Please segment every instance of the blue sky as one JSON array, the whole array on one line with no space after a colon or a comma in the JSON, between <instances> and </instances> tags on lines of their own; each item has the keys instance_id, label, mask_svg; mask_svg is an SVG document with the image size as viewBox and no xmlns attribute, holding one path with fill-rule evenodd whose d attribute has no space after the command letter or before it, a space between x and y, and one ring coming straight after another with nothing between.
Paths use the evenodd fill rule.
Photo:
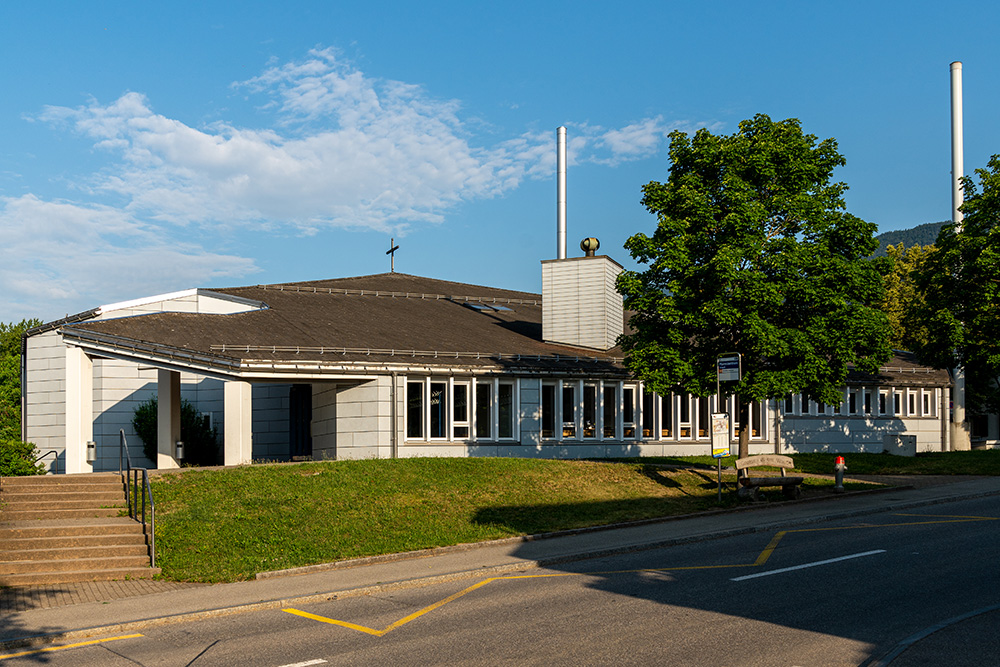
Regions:
<instances>
[{"instance_id":1,"label":"blue sky","mask_svg":"<svg viewBox=\"0 0 1000 667\"><path fill-rule=\"evenodd\" d=\"M965 166L967 174L1000 151L998 9L987 3L874 2L805 3L801 2L396 2L40 2L0 3L0 322L35 317L49 320L95 306L179 289L319 279L387 272L390 237L399 244L396 271L457 281L539 292L540 260L555 257L555 127L569 127L568 234L571 257L581 237L598 236L605 253L634 268L622 245L629 234L652 231L656 220L639 205L642 184L667 178L667 132L705 127L727 134L756 113L799 118L807 133L836 138L848 164L834 175L849 184L848 210L887 231L950 218L949 62L964 62Z\"/></svg>"}]
</instances>

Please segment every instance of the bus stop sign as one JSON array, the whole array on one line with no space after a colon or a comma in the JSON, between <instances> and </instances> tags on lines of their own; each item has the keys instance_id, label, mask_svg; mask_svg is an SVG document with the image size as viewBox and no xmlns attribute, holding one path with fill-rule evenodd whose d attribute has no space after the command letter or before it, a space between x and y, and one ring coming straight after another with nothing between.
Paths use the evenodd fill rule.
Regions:
<instances>
[{"instance_id":1,"label":"bus stop sign","mask_svg":"<svg viewBox=\"0 0 1000 667\"><path fill-rule=\"evenodd\" d=\"M741 379L741 355L738 353L720 355L717 359L717 376L718 382L739 382Z\"/></svg>"}]
</instances>

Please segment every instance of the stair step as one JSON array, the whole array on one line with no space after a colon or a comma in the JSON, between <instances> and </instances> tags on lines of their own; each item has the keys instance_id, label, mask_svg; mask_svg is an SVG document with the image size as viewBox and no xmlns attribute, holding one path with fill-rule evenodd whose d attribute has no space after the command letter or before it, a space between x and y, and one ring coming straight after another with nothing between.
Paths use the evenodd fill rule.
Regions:
<instances>
[{"instance_id":1,"label":"stair step","mask_svg":"<svg viewBox=\"0 0 1000 667\"><path fill-rule=\"evenodd\" d=\"M93 474L46 475L34 476L3 477L0 481L0 486L4 489L12 489L20 487L31 487L35 486L58 487L62 488L81 485L102 485L114 483L121 484L121 475L117 473L97 473Z\"/></svg>"},{"instance_id":2,"label":"stair step","mask_svg":"<svg viewBox=\"0 0 1000 667\"><path fill-rule=\"evenodd\" d=\"M49 509L103 509L124 506L124 500L121 494L116 495L103 495L88 499L67 499L59 494L54 494L50 500L19 500L15 502L8 502L6 498L3 511L43 511Z\"/></svg>"},{"instance_id":3,"label":"stair step","mask_svg":"<svg viewBox=\"0 0 1000 667\"><path fill-rule=\"evenodd\" d=\"M160 568L142 567L144 568L119 568L103 570L83 570L75 572L44 572L0 575L0 586L22 586L56 584L92 581L109 581L133 579L150 579L162 573Z\"/></svg>"},{"instance_id":4,"label":"stair step","mask_svg":"<svg viewBox=\"0 0 1000 667\"><path fill-rule=\"evenodd\" d=\"M117 517L126 508L119 508L62 509L50 509L45 511L33 510L0 510L0 522L32 520L86 518Z\"/></svg>"},{"instance_id":5,"label":"stair step","mask_svg":"<svg viewBox=\"0 0 1000 667\"><path fill-rule=\"evenodd\" d=\"M80 478L76 476L61 476L23 477L4 477L0 483L4 491L40 489L75 489L123 487L122 477L116 476L96 478Z\"/></svg>"},{"instance_id":6,"label":"stair step","mask_svg":"<svg viewBox=\"0 0 1000 667\"><path fill-rule=\"evenodd\" d=\"M125 547L140 546L145 547L147 541L140 530L132 533L117 535L97 535L93 534L51 537L27 537L9 538L0 540L0 559L9 559L7 552L12 552L28 550L44 550L74 548L100 547L110 549Z\"/></svg>"},{"instance_id":7,"label":"stair step","mask_svg":"<svg viewBox=\"0 0 1000 667\"><path fill-rule=\"evenodd\" d=\"M43 569L49 572L71 572L85 570L89 571L107 569L134 568L141 568L149 565L149 555L133 556L94 557L86 558L68 558L53 560L48 560L43 563L31 560L9 561L0 561L0 576L11 574L31 573Z\"/></svg>"},{"instance_id":8,"label":"stair step","mask_svg":"<svg viewBox=\"0 0 1000 667\"><path fill-rule=\"evenodd\" d=\"M79 536L117 536L135 534L142 534L142 524L125 517L109 517L99 518L92 517L65 521L46 519L0 523L0 541L24 538L71 538Z\"/></svg>"},{"instance_id":9,"label":"stair step","mask_svg":"<svg viewBox=\"0 0 1000 667\"><path fill-rule=\"evenodd\" d=\"M160 572L150 567L146 533L143 524L122 515L126 510L123 486L119 474L98 474L5 478L0 483L0 585L16 586L134 578L151 578Z\"/></svg>"},{"instance_id":10,"label":"stair step","mask_svg":"<svg viewBox=\"0 0 1000 667\"><path fill-rule=\"evenodd\" d=\"M113 502L121 502L125 496L121 487L106 489L102 487L98 489L79 490L75 488L71 491L60 491L48 489L37 490L19 489L15 491L4 490L0 499L9 506L29 502L51 502L59 500L68 501L84 501L100 503Z\"/></svg>"},{"instance_id":11,"label":"stair step","mask_svg":"<svg viewBox=\"0 0 1000 667\"><path fill-rule=\"evenodd\" d=\"M14 550L0 551L0 566L6 562L34 561L35 562L90 558L111 559L127 557L142 557L147 560L149 555L148 547L144 544L129 545L66 546L41 548L25 548Z\"/></svg>"}]
</instances>

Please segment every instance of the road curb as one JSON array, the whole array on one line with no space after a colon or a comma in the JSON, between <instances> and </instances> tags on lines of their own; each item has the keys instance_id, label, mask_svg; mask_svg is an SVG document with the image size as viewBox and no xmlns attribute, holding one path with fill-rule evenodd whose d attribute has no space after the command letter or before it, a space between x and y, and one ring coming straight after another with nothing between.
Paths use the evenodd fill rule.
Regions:
<instances>
[{"instance_id":1,"label":"road curb","mask_svg":"<svg viewBox=\"0 0 1000 667\"><path fill-rule=\"evenodd\" d=\"M840 519L1000 495L1000 490L945 495L937 498L903 501L887 506L863 508L795 519L785 519L764 524L712 531L699 534L614 547L502 565L481 567L476 569L347 589L306 595L155 617L61 632L29 636L0 641L0 649L6 650L49 644L64 640L73 640L100 635L139 631L150 627L236 615L256 611L264 611L389 591L423 587L457 580L486 577L593 559L775 530L785 527L807 525ZM613 527L597 527L562 533L494 541L489 544L518 543L567 534L608 530ZM649 520L616 525L617 528L664 522ZM902 490L904 486L859 492L863 494ZM440 553L423 555L400 554L398 560L426 557ZM736 511L764 509L767 505L742 508ZM466 545L470 550L482 545L474 544ZM349 561L355 567L362 566L356 561ZM820 498L794 502L814 502ZM376 562L394 562L389 559Z\"/></svg>"}]
</instances>

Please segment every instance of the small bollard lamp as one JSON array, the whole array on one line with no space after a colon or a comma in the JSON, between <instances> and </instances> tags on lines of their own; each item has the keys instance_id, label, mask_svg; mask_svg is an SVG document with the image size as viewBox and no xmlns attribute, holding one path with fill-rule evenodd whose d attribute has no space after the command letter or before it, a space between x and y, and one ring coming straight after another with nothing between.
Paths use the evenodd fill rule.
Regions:
<instances>
[{"instance_id":1,"label":"small bollard lamp","mask_svg":"<svg viewBox=\"0 0 1000 667\"><path fill-rule=\"evenodd\" d=\"M175 442L175 458L178 460L182 460L184 457L184 445L183 441L179 440Z\"/></svg>"},{"instance_id":2,"label":"small bollard lamp","mask_svg":"<svg viewBox=\"0 0 1000 667\"><path fill-rule=\"evenodd\" d=\"M86 441L86 460L88 463L92 463L96 461L96 441Z\"/></svg>"}]
</instances>

